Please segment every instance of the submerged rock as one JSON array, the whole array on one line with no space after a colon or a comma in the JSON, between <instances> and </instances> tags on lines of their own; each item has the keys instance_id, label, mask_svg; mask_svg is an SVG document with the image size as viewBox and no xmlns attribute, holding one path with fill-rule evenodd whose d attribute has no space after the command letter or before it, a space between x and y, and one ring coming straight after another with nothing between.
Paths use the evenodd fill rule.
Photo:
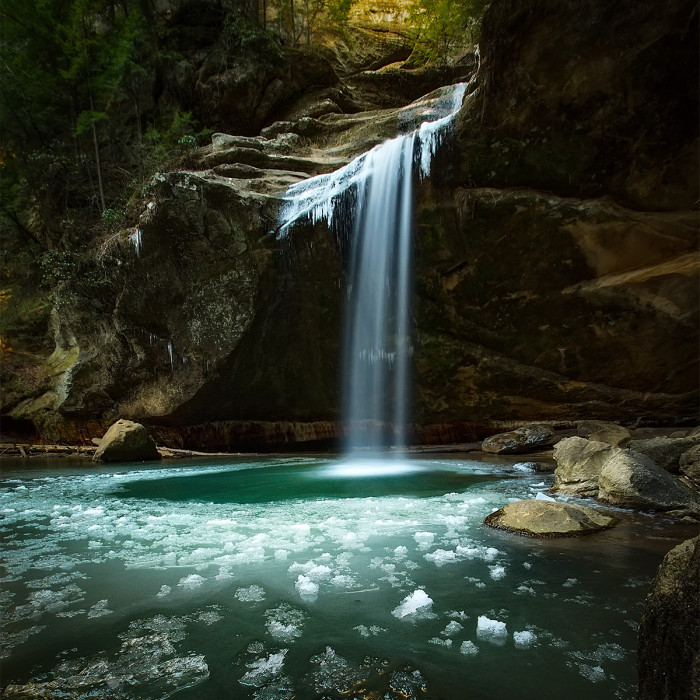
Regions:
<instances>
[{"instance_id":1,"label":"submerged rock","mask_svg":"<svg viewBox=\"0 0 700 700\"><path fill-rule=\"evenodd\" d=\"M547 425L528 425L508 432L487 437L482 443L482 452L501 454L519 454L537 450L539 448L549 445L554 435L554 431Z\"/></svg>"},{"instance_id":2,"label":"submerged rock","mask_svg":"<svg viewBox=\"0 0 700 700\"><path fill-rule=\"evenodd\" d=\"M669 552L663 560L646 601L638 637L638 648L639 700L676 699L687 699L700 697L700 599L698 595L698 582L700 578L700 538L696 537L680 544Z\"/></svg>"},{"instance_id":3,"label":"submerged rock","mask_svg":"<svg viewBox=\"0 0 700 700\"><path fill-rule=\"evenodd\" d=\"M700 518L700 497L685 487L680 482L644 454L614 448L600 471L598 499L617 506L648 510L665 511L678 515Z\"/></svg>"},{"instance_id":4,"label":"submerged rock","mask_svg":"<svg viewBox=\"0 0 700 700\"><path fill-rule=\"evenodd\" d=\"M93 458L95 461L120 462L156 460L160 459L160 455L153 440L143 425L127 420L117 420L108 430L102 439Z\"/></svg>"},{"instance_id":5,"label":"submerged rock","mask_svg":"<svg viewBox=\"0 0 700 700\"><path fill-rule=\"evenodd\" d=\"M579 437L570 437L560 441L554 448L554 458L557 464L553 489L566 493L582 496L597 496L599 488L598 482L601 469L608 458L613 448L608 444Z\"/></svg>"},{"instance_id":6,"label":"submerged rock","mask_svg":"<svg viewBox=\"0 0 700 700\"><path fill-rule=\"evenodd\" d=\"M616 519L593 509L571 504L542 500L524 500L510 504L488 516L483 522L488 526L528 536L546 538L575 536L593 533L612 527L616 524Z\"/></svg>"},{"instance_id":7,"label":"submerged rock","mask_svg":"<svg viewBox=\"0 0 700 700\"><path fill-rule=\"evenodd\" d=\"M700 444L700 436L690 436L681 438L665 437L664 436L641 440L631 440L629 447L639 453L644 454L651 458L656 464L672 473L677 474L680 468L680 459L683 454L696 445Z\"/></svg>"}]
</instances>

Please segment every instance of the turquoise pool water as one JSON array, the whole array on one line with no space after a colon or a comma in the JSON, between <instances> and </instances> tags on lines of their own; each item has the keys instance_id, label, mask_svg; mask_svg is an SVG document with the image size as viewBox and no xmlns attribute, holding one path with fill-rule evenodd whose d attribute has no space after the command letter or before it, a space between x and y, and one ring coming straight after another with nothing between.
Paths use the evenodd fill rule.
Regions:
<instances>
[{"instance_id":1,"label":"turquoise pool water","mask_svg":"<svg viewBox=\"0 0 700 700\"><path fill-rule=\"evenodd\" d=\"M156 466L51 464L3 465L0 492L1 535L2 683L9 697L20 692L80 698L250 698L275 700L348 697L353 698L633 698L636 692L636 631L648 585L664 553L693 532L663 519L618 512L622 520L615 529L582 539L531 540L483 527L485 515L515 499L544 497L552 479L510 459L491 462L444 458L347 463L333 458L294 457L185 462Z\"/></svg>"}]
</instances>

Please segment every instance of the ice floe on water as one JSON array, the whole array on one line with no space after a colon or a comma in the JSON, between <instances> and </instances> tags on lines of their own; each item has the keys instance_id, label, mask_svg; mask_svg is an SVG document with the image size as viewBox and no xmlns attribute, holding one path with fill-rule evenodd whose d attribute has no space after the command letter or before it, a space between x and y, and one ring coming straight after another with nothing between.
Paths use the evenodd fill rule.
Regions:
<instances>
[{"instance_id":1,"label":"ice floe on water","mask_svg":"<svg viewBox=\"0 0 700 700\"><path fill-rule=\"evenodd\" d=\"M265 600L265 590L259 585L254 584L246 588L238 588L234 595L236 599L242 602L251 602L253 603Z\"/></svg>"},{"instance_id":2,"label":"ice floe on water","mask_svg":"<svg viewBox=\"0 0 700 700\"><path fill-rule=\"evenodd\" d=\"M461 654L468 656L473 656L479 653L479 649L471 640L466 640L461 643L460 650Z\"/></svg>"},{"instance_id":3,"label":"ice floe on water","mask_svg":"<svg viewBox=\"0 0 700 700\"><path fill-rule=\"evenodd\" d=\"M302 610L293 607L287 603L283 603L275 608L270 609L265 612L266 626L268 632L275 640L290 643L302 636L303 626L307 616Z\"/></svg>"},{"instance_id":4,"label":"ice floe on water","mask_svg":"<svg viewBox=\"0 0 700 700\"><path fill-rule=\"evenodd\" d=\"M14 679L49 696L59 688L75 696L131 697L132 683L144 697L164 697L202 682L202 697L207 697L210 668L231 668L231 697L277 700L353 691L369 676L383 698L425 697L423 669L403 667L407 660L426 659L445 668L461 658L469 670L497 655L510 666L538 657L526 649L547 647L567 673L582 683L619 684L631 652L617 644L619 629L596 640L591 650L576 648L566 624L544 630L546 600L553 598L572 619L585 606L586 616L603 610L633 637L635 608L606 611L584 561L565 571L539 555L544 545L483 528L483 517L509 500L527 498L548 487L542 476L521 472L479 482L472 477L485 472L484 466L455 462L438 464L447 477L444 494L378 493L374 487L356 498L318 497L247 503L163 499L160 482L187 495L199 477L224 479L234 466L140 469L116 473L100 472L24 480L0 491L4 545L0 554L0 604L5 623L0 640L0 658L13 660L13 652L40 657L45 639L66 639L61 659L41 658L35 678ZM273 464L301 470L300 480L313 484L310 472L327 468L328 460L279 458ZM639 599L644 587L627 583L650 580L647 573L625 571L619 591ZM95 646L95 653L74 650L73 635L77 625ZM153 496L129 497L127 487L137 482ZM249 474L265 483L265 468L255 464ZM361 653L376 654L375 660L360 663Z\"/></svg>"},{"instance_id":5,"label":"ice floe on water","mask_svg":"<svg viewBox=\"0 0 700 700\"><path fill-rule=\"evenodd\" d=\"M257 658L246 665L250 670L243 675L240 680L240 684L258 687L263 686L276 676L280 674L284 665L284 659L289 649L283 649L278 652Z\"/></svg>"},{"instance_id":6,"label":"ice floe on water","mask_svg":"<svg viewBox=\"0 0 700 700\"><path fill-rule=\"evenodd\" d=\"M433 601L427 593L421 589L417 589L411 594L405 597L397 607L392 610L392 614L399 619L406 619L413 621L432 619L437 616L432 612Z\"/></svg>"},{"instance_id":7,"label":"ice floe on water","mask_svg":"<svg viewBox=\"0 0 700 700\"><path fill-rule=\"evenodd\" d=\"M517 631L513 632L513 637L514 645L519 648L528 648L532 646L535 642L537 638L535 634L531 631L527 630Z\"/></svg>"},{"instance_id":8,"label":"ice floe on water","mask_svg":"<svg viewBox=\"0 0 700 700\"><path fill-rule=\"evenodd\" d=\"M508 635L506 623L498 620L491 619L484 615L478 616L476 632L478 638L498 645L505 645Z\"/></svg>"}]
</instances>

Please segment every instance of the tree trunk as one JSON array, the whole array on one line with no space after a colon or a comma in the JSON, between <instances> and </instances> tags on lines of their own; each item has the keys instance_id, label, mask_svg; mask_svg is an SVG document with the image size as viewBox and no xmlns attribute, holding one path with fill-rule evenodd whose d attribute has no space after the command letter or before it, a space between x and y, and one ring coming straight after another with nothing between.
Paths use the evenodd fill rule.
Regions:
<instances>
[{"instance_id":1,"label":"tree trunk","mask_svg":"<svg viewBox=\"0 0 700 700\"><path fill-rule=\"evenodd\" d=\"M106 207L101 168L101 163L97 133L95 122L93 120L92 125L92 129L95 154L96 167L98 183L98 187L101 205L101 210L104 211ZM94 105L92 95L90 93L90 103L91 111L94 111Z\"/></svg>"}]
</instances>

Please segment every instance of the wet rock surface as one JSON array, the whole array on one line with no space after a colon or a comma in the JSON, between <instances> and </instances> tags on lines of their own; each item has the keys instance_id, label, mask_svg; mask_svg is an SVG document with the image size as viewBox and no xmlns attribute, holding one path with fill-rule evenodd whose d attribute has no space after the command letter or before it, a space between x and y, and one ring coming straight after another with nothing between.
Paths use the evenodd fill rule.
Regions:
<instances>
[{"instance_id":1,"label":"wet rock surface","mask_svg":"<svg viewBox=\"0 0 700 700\"><path fill-rule=\"evenodd\" d=\"M154 442L143 425L127 420L119 420L110 427L101 440L93 457L93 461L112 462L127 462L157 460L161 458Z\"/></svg>"},{"instance_id":2,"label":"wet rock surface","mask_svg":"<svg viewBox=\"0 0 700 700\"><path fill-rule=\"evenodd\" d=\"M579 496L594 497L600 501L621 507L665 512L680 517L700 518L700 496L647 456L630 449L617 448L603 443L579 437L570 437L560 441L555 447L554 456L557 466L555 471L554 490Z\"/></svg>"},{"instance_id":3,"label":"wet rock surface","mask_svg":"<svg viewBox=\"0 0 700 700\"><path fill-rule=\"evenodd\" d=\"M663 560L646 601L638 638L638 648L639 700L655 700L659 698L695 698L700 694L700 598L698 594L698 582L700 578L700 537L686 541L671 550Z\"/></svg>"},{"instance_id":4,"label":"wet rock surface","mask_svg":"<svg viewBox=\"0 0 700 700\"><path fill-rule=\"evenodd\" d=\"M555 433L548 425L529 425L512 431L491 436L482 441L482 452L497 454L520 454L535 451L550 444Z\"/></svg>"},{"instance_id":5,"label":"wet rock surface","mask_svg":"<svg viewBox=\"0 0 700 700\"><path fill-rule=\"evenodd\" d=\"M512 503L489 515L483 523L489 526L532 537L548 538L555 537L568 537L595 533L614 526L616 519L593 509L572 504L543 500L526 500Z\"/></svg>"}]
</instances>

